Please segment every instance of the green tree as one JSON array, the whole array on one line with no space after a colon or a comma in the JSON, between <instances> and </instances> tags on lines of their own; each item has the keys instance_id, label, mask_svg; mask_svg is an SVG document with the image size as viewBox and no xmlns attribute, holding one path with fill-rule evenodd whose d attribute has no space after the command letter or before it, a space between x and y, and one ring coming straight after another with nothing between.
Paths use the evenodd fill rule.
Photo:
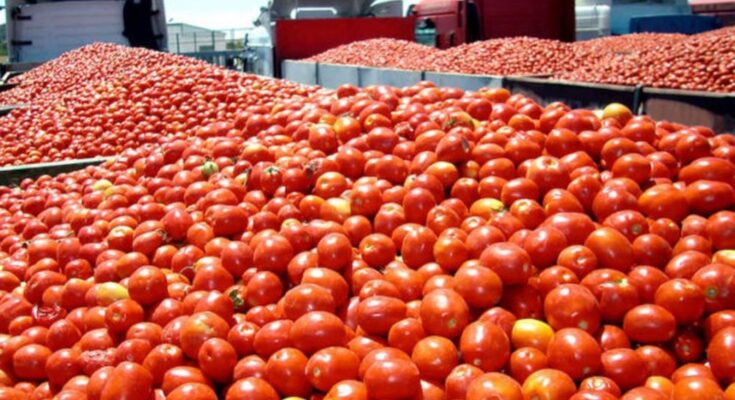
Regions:
<instances>
[{"instance_id":1,"label":"green tree","mask_svg":"<svg viewBox=\"0 0 735 400\"><path fill-rule=\"evenodd\" d=\"M231 39L227 41L226 45L226 49L229 50L239 50L244 48L244 44L242 40L240 39Z\"/></svg>"}]
</instances>

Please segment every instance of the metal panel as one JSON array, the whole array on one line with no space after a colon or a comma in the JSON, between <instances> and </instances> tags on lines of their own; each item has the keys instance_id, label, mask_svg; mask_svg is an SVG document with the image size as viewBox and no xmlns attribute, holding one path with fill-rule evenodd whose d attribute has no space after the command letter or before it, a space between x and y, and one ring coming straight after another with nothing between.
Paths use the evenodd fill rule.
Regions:
<instances>
[{"instance_id":1,"label":"metal panel","mask_svg":"<svg viewBox=\"0 0 735 400\"><path fill-rule=\"evenodd\" d=\"M123 9L125 2L117 0L90 0L38 2L37 4L23 0L6 0L7 28L10 58L11 62L41 62L55 58L67 51L95 42L106 42L127 45L129 41L124 36ZM153 18L154 31L165 36L161 42L166 43L165 13L163 7L163 0L154 0L158 13ZM14 8L19 10L22 18L12 18ZM15 42L27 44L11 45Z\"/></svg>"},{"instance_id":2,"label":"metal panel","mask_svg":"<svg viewBox=\"0 0 735 400\"><path fill-rule=\"evenodd\" d=\"M285 60L282 67L283 73L283 78L287 80L304 84L313 85L318 84L317 75L317 63L295 61L291 60Z\"/></svg>"},{"instance_id":3,"label":"metal panel","mask_svg":"<svg viewBox=\"0 0 735 400\"><path fill-rule=\"evenodd\" d=\"M641 97L641 111L658 120L668 120L690 125L697 125L706 126L719 133L724 132L735 132L735 95L733 94L691 91L668 89L644 88Z\"/></svg>"},{"instance_id":4,"label":"metal panel","mask_svg":"<svg viewBox=\"0 0 735 400\"><path fill-rule=\"evenodd\" d=\"M17 86L17 84L13 83L4 83L0 84L0 92L3 92L11 89ZM8 80L4 79L2 81L4 82Z\"/></svg>"},{"instance_id":5,"label":"metal panel","mask_svg":"<svg viewBox=\"0 0 735 400\"><path fill-rule=\"evenodd\" d=\"M449 73L431 72L424 72L424 79L432 82L441 87L456 87L465 90L475 91L483 87L490 88L502 88L504 77L500 76L472 75Z\"/></svg>"},{"instance_id":6,"label":"metal panel","mask_svg":"<svg viewBox=\"0 0 735 400\"><path fill-rule=\"evenodd\" d=\"M16 59L26 61L42 61L54 58L66 51L80 47L93 41L127 44L127 40L122 36L123 26L122 9L124 2L97 1L80 2L44 3L23 7L23 15L32 18L15 22L15 40L32 41L32 45L16 46ZM84 21L84 26L79 25Z\"/></svg>"},{"instance_id":7,"label":"metal panel","mask_svg":"<svg viewBox=\"0 0 735 400\"><path fill-rule=\"evenodd\" d=\"M11 186L18 185L23 179L30 178L36 178L42 175L49 175L54 176L63 173L71 172L76 170L80 170L92 165L98 165L113 158L92 158L58 162L48 163L43 163L19 166L5 167L0 168L0 185L7 186Z\"/></svg>"},{"instance_id":8,"label":"metal panel","mask_svg":"<svg viewBox=\"0 0 735 400\"><path fill-rule=\"evenodd\" d=\"M360 67L358 71L360 86L379 85L387 85L397 87L404 87L411 86L423 80L423 72L419 71L414 71L391 69Z\"/></svg>"},{"instance_id":9,"label":"metal panel","mask_svg":"<svg viewBox=\"0 0 735 400\"><path fill-rule=\"evenodd\" d=\"M343 84L351 84L355 86L360 86L359 73L359 67L333 64L318 64L317 69L317 82L319 85L329 89L335 89Z\"/></svg>"},{"instance_id":10,"label":"metal panel","mask_svg":"<svg viewBox=\"0 0 735 400\"><path fill-rule=\"evenodd\" d=\"M17 109L29 108L30 106L27 104L13 104L9 105L0 105L0 116L4 116Z\"/></svg>"},{"instance_id":11,"label":"metal panel","mask_svg":"<svg viewBox=\"0 0 735 400\"><path fill-rule=\"evenodd\" d=\"M536 78L520 77L506 77L505 82L505 87L514 93L524 94L542 104L547 104L557 101L563 102L573 108L600 109L611 103L616 102L623 104L633 110L637 110L640 100L640 87L559 81Z\"/></svg>"}]
</instances>

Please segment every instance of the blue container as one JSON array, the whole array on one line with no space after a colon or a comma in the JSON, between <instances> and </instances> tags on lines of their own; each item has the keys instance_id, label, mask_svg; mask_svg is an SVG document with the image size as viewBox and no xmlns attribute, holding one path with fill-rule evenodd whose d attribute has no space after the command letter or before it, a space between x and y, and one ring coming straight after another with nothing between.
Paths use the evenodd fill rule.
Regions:
<instances>
[{"instance_id":1,"label":"blue container","mask_svg":"<svg viewBox=\"0 0 735 400\"><path fill-rule=\"evenodd\" d=\"M640 33L647 32L670 33L695 34L721 28L723 23L719 18L710 16L688 15L661 15L657 16L649 16L633 17L630 21L630 33Z\"/></svg>"}]
</instances>

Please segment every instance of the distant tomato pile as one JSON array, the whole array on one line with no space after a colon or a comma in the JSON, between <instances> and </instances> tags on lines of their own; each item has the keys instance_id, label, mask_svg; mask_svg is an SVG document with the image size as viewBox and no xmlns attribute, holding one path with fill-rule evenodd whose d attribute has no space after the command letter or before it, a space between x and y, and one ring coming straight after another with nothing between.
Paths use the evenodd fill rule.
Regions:
<instances>
[{"instance_id":1,"label":"distant tomato pile","mask_svg":"<svg viewBox=\"0 0 735 400\"><path fill-rule=\"evenodd\" d=\"M68 53L19 77L20 85L0 95L1 104L29 103L31 108L17 110L0 120L0 165L17 165L115 155L129 148L134 148L146 143L161 143L171 138L193 136L194 130L223 120L234 119L237 110L253 104L265 104L276 99L285 99L314 92L313 88L234 73L193 59L162 53L107 44L94 44Z\"/></svg>"},{"instance_id":2,"label":"distant tomato pile","mask_svg":"<svg viewBox=\"0 0 735 400\"><path fill-rule=\"evenodd\" d=\"M522 37L514 38L495 39L462 45L448 49L430 63L429 70L445 72L492 75L527 75L550 74L560 71L565 71L576 68L579 62L571 45L555 40Z\"/></svg>"},{"instance_id":3,"label":"distant tomato pile","mask_svg":"<svg viewBox=\"0 0 735 400\"><path fill-rule=\"evenodd\" d=\"M734 399L735 386L735 136L634 115L616 103L598 113L554 103L545 107L500 88L470 92L423 83L404 88L381 86L319 90L227 72L202 64L168 65L142 67L111 81L100 80L59 95L51 108L33 113L16 113L2 120L4 163L98 154L118 154L115 160L77 172L22 181L19 188L0 187L0 399L62 399L275 400L283 398L376 400L433 399Z\"/></svg>"},{"instance_id":4,"label":"distant tomato pile","mask_svg":"<svg viewBox=\"0 0 735 400\"><path fill-rule=\"evenodd\" d=\"M441 51L412 43L390 39L376 39L354 43L327 51L308 60L329 63L430 71L488 75L553 75L554 79L627 85L637 85L717 92L735 92L735 30L731 27L691 36L672 34L633 34L569 43L552 40L523 37L494 39L466 44Z\"/></svg>"},{"instance_id":5,"label":"distant tomato pile","mask_svg":"<svg viewBox=\"0 0 735 400\"><path fill-rule=\"evenodd\" d=\"M310 58L305 61L335 64L358 65L381 68L395 68L407 70L421 70L425 69L426 62L436 56L440 50L413 42L395 39L381 38L358 41L333 48Z\"/></svg>"},{"instance_id":6,"label":"distant tomato pile","mask_svg":"<svg viewBox=\"0 0 735 400\"><path fill-rule=\"evenodd\" d=\"M140 66L154 69L175 61L180 65L201 65L201 62L191 58L181 57L105 43L97 43L65 53L59 57L10 80L11 84L18 85L13 90L0 93L0 102L7 104L38 102L40 97L55 97L65 93L72 88L85 84L91 81L108 80L125 77L131 71Z\"/></svg>"},{"instance_id":7,"label":"distant tomato pile","mask_svg":"<svg viewBox=\"0 0 735 400\"><path fill-rule=\"evenodd\" d=\"M629 85L642 84L647 86L716 92L735 92L735 31L732 27L676 40L676 36L662 36L659 45L651 42L634 51L606 55L591 63L574 70L559 74L559 78L572 80Z\"/></svg>"}]
</instances>

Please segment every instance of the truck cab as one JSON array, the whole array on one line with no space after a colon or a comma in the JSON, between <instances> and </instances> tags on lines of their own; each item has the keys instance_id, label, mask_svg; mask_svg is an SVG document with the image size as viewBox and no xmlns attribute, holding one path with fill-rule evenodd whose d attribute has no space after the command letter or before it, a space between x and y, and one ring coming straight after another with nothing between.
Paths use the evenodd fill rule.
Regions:
<instances>
[{"instance_id":1,"label":"truck cab","mask_svg":"<svg viewBox=\"0 0 735 400\"><path fill-rule=\"evenodd\" d=\"M435 45L439 48L446 48L479 40L517 36L529 36L566 41L575 41L574 0L418 0L413 9L420 29L433 29L435 33Z\"/></svg>"}]
</instances>

